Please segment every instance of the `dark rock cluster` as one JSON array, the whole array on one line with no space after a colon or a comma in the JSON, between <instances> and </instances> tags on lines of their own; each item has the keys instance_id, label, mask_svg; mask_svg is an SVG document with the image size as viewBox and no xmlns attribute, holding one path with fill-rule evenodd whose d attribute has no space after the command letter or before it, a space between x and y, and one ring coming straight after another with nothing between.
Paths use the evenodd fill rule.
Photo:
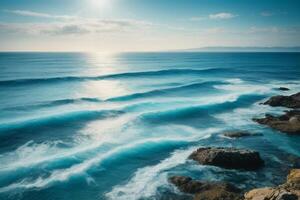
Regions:
<instances>
[{"instance_id":1,"label":"dark rock cluster","mask_svg":"<svg viewBox=\"0 0 300 200\"><path fill-rule=\"evenodd\" d=\"M300 110L293 110L289 111L286 111L285 114L284 114L280 116L274 116L267 114L266 114L264 118L256 119L252 119L256 122L261 124L266 125L272 128L280 131L285 133L292 134L300 134Z\"/></svg>"},{"instance_id":2,"label":"dark rock cluster","mask_svg":"<svg viewBox=\"0 0 300 200\"><path fill-rule=\"evenodd\" d=\"M265 105L269 105L275 107L279 107L279 106L283 107L292 108L300 108L300 92L289 96L285 96L281 95L271 97L271 98L264 103Z\"/></svg>"},{"instance_id":3,"label":"dark rock cluster","mask_svg":"<svg viewBox=\"0 0 300 200\"><path fill-rule=\"evenodd\" d=\"M169 182L176 186L181 192L188 193L194 195L194 200L300 200L300 169L292 169L288 175L287 182L276 187L271 187L254 189L243 194L243 193L240 189L229 183L223 182L212 182L197 180L184 176L173 176L169 178ZM260 156L259 152L245 149L222 147L202 147L194 151L188 158L191 159L202 165L210 165L228 169L245 170L256 170L264 166L264 162ZM295 110L286 111L282 116L274 116L266 114L264 118L256 119L252 119L256 122L289 134L300 134L300 110L296 110L300 107L300 93L289 96L276 96L272 97L267 101L264 104L272 106L280 106L294 109ZM246 131L233 131L222 134L226 137L237 138L255 136L262 136L262 134L245 132ZM299 159L292 158L294 165L298 167ZM281 87L279 90L286 91L290 89Z\"/></svg>"},{"instance_id":4,"label":"dark rock cluster","mask_svg":"<svg viewBox=\"0 0 300 200\"><path fill-rule=\"evenodd\" d=\"M229 169L235 169L254 170L259 168L263 166L264 162L261 158L258 152L243 149L229 148L217 147L219 148L206 147L208 148L200 148L193 152L189 157L189 158L194 160L204 165L212 165L221 167Z\"/></svg>"},{"instance_id":5,"label":"dark rock cluster","mask_svg":"<svg viewBox=\"0 0 300 200\"><path fill-rule=\"evenodd\" d=\"M194 199L195 200L241 200L242 198L241 194L241 190L233 185L228 183L218 182L205 182L194 180L193 181L190 177L180 176L173 176L168 180L172 183L182 192L193 194L195 194Z\"/></svg>"}]
</instances>

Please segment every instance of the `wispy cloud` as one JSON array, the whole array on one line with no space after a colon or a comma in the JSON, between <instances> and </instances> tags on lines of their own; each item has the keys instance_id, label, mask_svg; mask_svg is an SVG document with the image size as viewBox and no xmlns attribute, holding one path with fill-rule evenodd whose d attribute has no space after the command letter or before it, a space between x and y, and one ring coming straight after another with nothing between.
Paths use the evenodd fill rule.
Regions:
<instances>
[{"instance_id":1,"label":"wispy cloud","mask_svg":"<svg viewBox=\"0 0 300 200\"><path fill-rule=\"evenodd\" d=\"M188 19L191 21L201 21L207 19L207 17L192 17Z\"/></svg>"},{"instance_id":2,"label":"wispy cloud","mask_svg":"<svg viewBox=\"0 0 300 200\"><path fill-rule=\"evenodd\" d=\"M275 33L282 32L285 30L279 29L279 28L275 26L269 27L253 27L255 26L249 28L251 29L247 32L250 33Z\"/></svg>"},{"instance_id":3,"label":"wispy cloud","mask_svg":"<svg viewBox=\"0 0 300 200\"><path fill-rule=\"evenodd\" d=\"M223 12L219 13L211 14L209 16L210 19L230 19L235 17L238 16L231 13Z\"/></svg>"},{"instance_id":4,"label":"wispy cloud","mask_svg":"<svg viewBox=\"0 0 300 200\"><path fill-rule=\"evenodd\" d=\"M148 22L136 20L128 19L104 19L86 18L74 16L64 15L53 15L46 13L36 12L24 10L6 10L4 11L18 15L43 18L49 18L54 20L53 22L33 23L0 23L0 32L7 32L22 33L34 35L42 34L45 35L77 35L97 33L118 32L130 31L133 30L150 27L152 24Z\"/></svg>"},{"instance_id":5,"label":"wispy cloud","mask_svg":"<svg viewBox=\"0 0 300 200\"><path fill-rule=\"evenodd\" d=\"M207 16L196 16L189 18L189 21L199 21L211 19L212 20L220 20L229 19L239 16L231 13L225 12L220 12L222 13L217 13L211 14Z\"/></svg>"},{"instance_id":6,"label":"wispy cloud","mask_svg":"<svg viewBox=\"0 0 300 200\"><path fill-rule=\"evenodd\" d=\"M128 20L85 20L83 21L64 22L44 23L0 23L0 31L2 32L23 33L33 35L77 35L99 33L105 33L120 32L131 31L151 26L151 24L142 21Z\"/></svg>"},{"instance_id":7,"label":"wispy cloud","mask_svg":"<svg viewBox=\"0 0 300 200\"><path fill-rule=\"evenodd\" d=\"M203 32L207 34L218 34L227 33L228 31L222 27L216 27L212 28L204 29Z\"/></svg>"},{"instance_id":8,"label":"wispy cloud","mask_svg":"<svg viewBox=\"0 0 300 200\"><path fill-rule=\"evenodd\" d=\"M274 15L274 13L270 11L264 11L259 14L264 17L269 17Z\"/></svg>"},{"instance_id":9,"label":"wispy cloud","mask_svg":"<svg viewBox=\"0 0 300 200\"><path fill-rule=\"evenodd\" d=\"M75 16L63 15L52 15L47 13L37 12L26 10L4 10L5 12L17 15L23 16L34 17L45 18L58 19L62 19L66 20L71 19L75 19L79 18Z\"/></svg>"}]
</instances>

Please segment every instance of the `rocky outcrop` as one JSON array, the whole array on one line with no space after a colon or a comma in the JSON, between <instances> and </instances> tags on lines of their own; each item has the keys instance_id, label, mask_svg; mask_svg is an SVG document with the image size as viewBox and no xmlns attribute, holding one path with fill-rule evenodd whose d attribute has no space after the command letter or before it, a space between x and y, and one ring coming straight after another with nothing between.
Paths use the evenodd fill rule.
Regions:
<instances>
[{"instance_id":1,"label":"rocky outcrop","mask_svg":"<svg viewBox=\"0 0 300 200\"><path fill-rule=\"evenodd\" d=\"M274 96L269 99L269 100L264 103L265 105L269 105L275 107L282 106L280 107L295 108L300 108L300 92L289 96L282 96L284 95Z\"/></svg>"},{"instance_id":2,"label":"rocky outcrop","mask_svg":"<svg viewBox=\"0 0 300 200\"><path fill-rule=\"evenodd\" d=\"M295 169L291 170L287 178L287 182L284 184L280 185L276 187L271 187L255 189L245 193L244 198L246 200L300 200L300 169Z\"/></svg>"},{"instance_id":3,"label":"rocky outcrop","mask_svg":"<svg viewBox=\"0 0 300 200\"><path fill-rule=\"evenodd\" d=\"M300 134L300 111L298 110L293 110L291 111L285 111L287 112L283 115L276 117L278 116L274 116L267 114L266 113L265 118L256 119L252 119L255 121L261 124L270 126L270 127L286 133L293 134Z\"/></svg>"},{"instance_id":4,"label":"rocky outcrop","mask_svg":"<svg viewBox=\"0 0 300 200\"><path fill-rule=\"evenodd\" d=\"M216 148L210 147L206 148L200 148L193 152L189 157L189 158L194 160L201 164L206 165L212 165L229 169L235 169L254 170L259 168L263 166L264 162L261 158L258 152L248 150L232 148L228 148L218 147Z\"/></svg>"},{"instance_id":5,"label":"rocky outcrop","mask_svg":"<svg viewBox=\"0 0 300 200\"><path fill-rule=\"evenodd\" d=\"M235 138L247 137L252 136L263 136L263 134L255 133L251 133L244 131L229 131L231 132L226 132L222 135L226 136L224 137Z\"/></svg>"},{"instance_id":6,"label":"rocky outcrop","mask_svg":"<svg viewBox=\"0 0 300 200\"><path fill-rule=\"evenodd\" d=\"M173 184L182 192L193 194L195 194L194 196L194 200L238 200L242 199L241 192L241 190L232 185L233 184L218 182L206 182L202 181L192 180L192 178L183 176L174 176L168 179Z\"/></svg>"}]
</instances>

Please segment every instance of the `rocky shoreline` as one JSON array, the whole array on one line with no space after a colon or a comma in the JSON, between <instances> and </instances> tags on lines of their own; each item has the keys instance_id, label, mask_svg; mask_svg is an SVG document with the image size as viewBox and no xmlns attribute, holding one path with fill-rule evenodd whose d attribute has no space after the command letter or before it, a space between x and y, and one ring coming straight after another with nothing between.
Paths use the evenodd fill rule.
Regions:
<instances>
[{"instance_id":1,"label":"rocky shoreline","mask_svg":"<svg viewBox=\"0 0 300 200\"><path fill-rule=\"evenodd\" d=\"M246 192L229 183L223 182L210 182L202 180L194 180L190 177L177 175L175 176L169 177L169 182L176 186L181 192L194 195L194 200L300 200L300 169L291 169L286 182L281 185L274 187L258 188ZM247 170L257 170L264 166L264 161L260 156L259 152L246 149L231 148L225 147L202 147L194 151L188 158L202 165L210 165L226 169ZM299 93L288 96L281 95L272 97L263 104L275 107L279 106L289 108L294 110L285 111L285 114L278 116L274 116L267 114L264 118L254 119L252 120L260 124L265 125L284 133L298 135L300 134L300 105L300 93ZM262 136L262 134L258 134L241 131L225 132L223 136L231 138L237 138L253 136ZM283 91L287 91L289 88L279 88Z\"/></svg>"}]
</instances>

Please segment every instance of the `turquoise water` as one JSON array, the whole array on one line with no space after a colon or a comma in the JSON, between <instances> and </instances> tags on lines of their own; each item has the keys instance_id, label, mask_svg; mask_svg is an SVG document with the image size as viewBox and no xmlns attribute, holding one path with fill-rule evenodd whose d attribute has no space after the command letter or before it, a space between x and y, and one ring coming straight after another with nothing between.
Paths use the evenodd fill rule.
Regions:
<instances>
[{"instance_id":1,"label":"turquoise water","mask_svg":"<svg viewBox=\"0 0 300 200\"><path fill-rule=\"evenodd\" d=\"M128 53L111 55L105 54L65 53L0 53L0 199L52 200L69 199L76 200L87 199L150 199L191 198L181 194L167 182L167 178L173 174L188 175L198 179L228 181L244 189L279 184L284 180L288 169L293 166L289 160L290 156L300 156L300 136L288 136L252 122L251 118L262 116L266 113L280 114L286 108L273 108L259 104L272 95L281 94L290 94L300 91L300 53ZM267 165L260 170L252 172L229 170L208 166L201 166L186 159L191 152L200 146L231 146L259 150ZM256 133L263 133L264 137L251 137L233 140L221 136L225 130L245 130ZM277 90L278 86L292 89L287 92Z\"/></svg>"}]
</instances>

